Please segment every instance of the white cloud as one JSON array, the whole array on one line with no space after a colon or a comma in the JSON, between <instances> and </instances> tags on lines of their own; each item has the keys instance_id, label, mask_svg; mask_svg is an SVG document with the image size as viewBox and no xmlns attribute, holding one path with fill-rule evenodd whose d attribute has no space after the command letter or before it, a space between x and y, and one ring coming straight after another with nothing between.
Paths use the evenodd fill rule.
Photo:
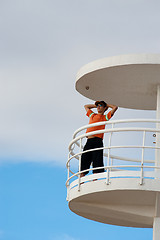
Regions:
<instances>
[{"instance_id":1,"label":"white cloud","mask_svg":"<svg viewBox=\"0 0 160 240\"><path fill-rule=\"evenodd\" d=\"M90 1L76 1L70 0L69 3L63 0L59 1L30 1L11 1L7 0L0 3L0 28L1 32L0 47L0 111L1 115L0 120L0 160L7 159L14 161L18 160L37 161L51 161L63 164L67 157L68 152L67 148L72 135L75 130L88 122L83 107L84 103L91 102L75 91L74 84L76 73L82 65L99 58L113 55L136 52L159 52L159 32L157 31L159 23L158 1L148 1L144 8L144 0L139 1L135 1L131 4L124 0L118 1L107 1L101 0L97 2ZM120 109L116 117L128 117L126 110ZM148 12L152 14L153 18L148 19ZM130 114L136 116L135 112Z\"/></svg>"}]
</instances>

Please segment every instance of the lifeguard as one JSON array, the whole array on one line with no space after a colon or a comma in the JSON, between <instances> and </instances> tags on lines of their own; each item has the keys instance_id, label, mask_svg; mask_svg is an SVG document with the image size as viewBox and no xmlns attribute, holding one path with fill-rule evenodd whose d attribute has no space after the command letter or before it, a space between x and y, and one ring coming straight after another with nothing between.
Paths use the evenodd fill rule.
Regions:
<instances>
[{"instance_id":1,"label":"lifeguard","mask_svg":"<svg viewBox=\"0 0 160 240\"><path fill-rule=\"evenodd\" d=\"M117 106L109 104L107 104L103 101L96 101L95 104L89 104L84 106L85 109L87 113L86 115L90 118L89 123L89 124L94 123L105 121L107 121L113 116L115 112L118 108ZM99 167L103 167L104 166L103 161L103 149L87 152L82 154L81 161L81 171L83 171L90 168L91 163L93 163L93 168ZM102 148L103 146L103 133L97 134L92 133L94 134L90 136L89 135L83 150L84 151L91 149L98 148ZM88 128L86 132L87 133L105 129L105 125L100 125L102 126L97 126ZM93 170L93 173L97 173L104 172L104 168L101 169ZM104 112L109 108L113 109L107 113L109 114L104 115ZM91 109L93 108L97 108L98 113L94 113ZM85 176L89 172L87 171L83 173L81 173L81 177Z\"/></svg>"}]
</instances>

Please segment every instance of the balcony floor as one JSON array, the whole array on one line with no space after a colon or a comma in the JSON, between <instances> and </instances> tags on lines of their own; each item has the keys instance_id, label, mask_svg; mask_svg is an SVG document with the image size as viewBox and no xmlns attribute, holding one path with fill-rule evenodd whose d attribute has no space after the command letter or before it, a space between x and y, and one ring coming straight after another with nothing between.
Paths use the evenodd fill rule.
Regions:
<instances>
[{"instance_id":1,"label":"balcony floor","mask_svg":"<svg viewBox=\"0 0 160 240\"><path fill-rule=\"evenodd\" d=\"M139 185L139 179L128 179L126 178L122 179L117 178L111 179L111 183L107 185L105 180L100 180L83 183L80 187L80 191L78 191L78 186L73 188L69 190L68 198L69 202L69 208L75 213L86 218L100 222L108 224L123 226L149 228L153 227L153 220L155 209L156 193L160 191L160 183L158 179L145 179L143 185Z\"/></svg>"}]
</instances>

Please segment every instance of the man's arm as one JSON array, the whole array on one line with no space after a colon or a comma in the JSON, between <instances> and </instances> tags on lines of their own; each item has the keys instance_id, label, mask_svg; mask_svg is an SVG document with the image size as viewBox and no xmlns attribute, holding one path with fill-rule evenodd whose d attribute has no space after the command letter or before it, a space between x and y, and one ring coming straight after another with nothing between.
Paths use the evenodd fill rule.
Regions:
<instances>
[{"instance_id":1,"label":"man's arm","mask_svg":"<svg viewBox=\"0 0 160 240\"><path fill-rule=\"evenodd\" d=\"M108 109L109 108L112 108L111 113L112 117L118 108L117 106L109 104L107 104Z\"/></svg>"},{"instance_id":2,"label":"man's arm","mask_svg":"<svg viewBox=\"0 0 160 240\"><path fill-rule=\"evenodd\" d=\"M94 104L86 104L88 105L84 105L85 110L86 110L87 113L88 111L88 110L92 108L96 108L96 105Z\"/></svg>"}]
</instances>

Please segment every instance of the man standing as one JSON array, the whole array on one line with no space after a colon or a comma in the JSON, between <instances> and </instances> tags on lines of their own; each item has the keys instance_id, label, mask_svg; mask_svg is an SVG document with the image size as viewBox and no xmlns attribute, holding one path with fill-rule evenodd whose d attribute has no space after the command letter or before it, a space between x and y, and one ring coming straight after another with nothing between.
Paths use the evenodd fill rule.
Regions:
<instances>
[{"instance_id":1,"label":"man standing","mask_svg":"<svg viewBox=\"0 0 160 240\"><path fill-rule=\"evenodd\" d=\"M95 104L89 104L84 106L85 109L87 113L86 115L90 118L89 123L89 124L94 123L105 121L107 121L113 116L115 112L118 108L117 106L109 104L107 104L103 101L96 101ZM103 149L92 151L85 153L83 153L81 159L81 171L85 170L90 168L91 163L93 163L93 168L99 167L103 167L104 166L103 161ZM84 151L91 149L98 148L103 148L103 137L104 133L96 134L92 133L94 134L87 137L88 138L83 150ZM100 125L102 126L97 126L88 128L86 132L87 133L99 130L101 130L105 129L105 125ZM93 173L97 173L104 172L104 168L99 169L93 170ZM104 112L109 108L111 108L111 111L106 115L104 115ZM85 171L87 172L81 173L81 177L85 176L90 171ZM95 113L91 110L93 108L97 108L97 114Z\"/></svg>"}]
</instances>

